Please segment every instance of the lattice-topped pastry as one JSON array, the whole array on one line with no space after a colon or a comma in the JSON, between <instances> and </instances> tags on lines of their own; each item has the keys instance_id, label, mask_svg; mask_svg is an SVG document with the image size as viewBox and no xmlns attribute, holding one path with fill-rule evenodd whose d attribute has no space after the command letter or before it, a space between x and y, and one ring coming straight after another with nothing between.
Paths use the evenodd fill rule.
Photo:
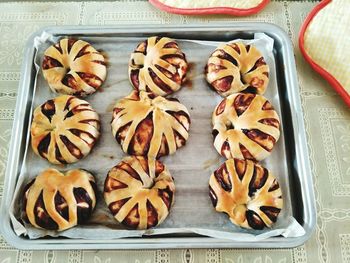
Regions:
<instances>
[{"instance_id":1,"label":"lattice-topped pastry","mask_svg":"<svg viewBox=\"0 0 350 263\"><path fill-rule=\"evenodd\" d=\"M221 101L215 109L212 116L214 143L215 148L220 154L228 159L231 158L248 159L260 161L268 156L272 150L280 135L280 121L277 113L267 99L260 95L244 93L237 93L229 96Z\"/></svg>"},{"instance_id":2,"label":"lattice-topped pastry","mask_svg":"<svg viewBox=\"0 0 350 263\"><path fill-rule=\"evenodd\" d=\"M49 100L35 109L31 129L31 143L34 152L54 164L63 164L76 162L89 154L100 135L100 123L98 115L88 102L69 95L63 95Z\"/></svg>"},{"instance_id":3,"label":"lattice-topped pastry","mask_svg":"<svg viewBox=\"0 0 350 263\"><path fill-rule=\"evenodd\" d=\"M212 54L209 59L206 66L206 78L211 87L221 95L224 96L243 91L253 93L263 94L265 91L269 81L269 68L264 59L264 58L258 49L252 45L246 45L241 42L237 42L237 43L223 44L218 47Z\"/></svg>"},{"instance_id":4,"label":"lattice-topped pastry","mask_svg":"<svg viewBox=\"0 0 350 263\"><path fill-rule=\"evenodd\" d=\"M249 160L229 159L223 164L210 176L209 185L209 194L216 211L226 213L234 224L244 228L261 229L265 227L270 227L275 223L280 212L283 207L282 192L276 178L264 167Z\"/></svg>"},{"instance_id":5,"label":"lattice-topped pastry","mask_svg":"<svg viewBox=\"0 0 350 263\"><path fill-rule=\"evenodd\" d=\"M139 44L131 56L129 63L129 76L132 84L136 90L150 91L157 95L165 96L179 90L185 78L188 66L185 55L180 49L177 43L172 39L164 37L158 37L154 36L149 38L143 42Z\"/></svg>"},{"instance_id":6,"label":"lattice-topped pastry","mask_svg":"<svg viewBox=\"0 0 350 263\"><path fill-rule=\"evenodd\" d=\"M169 99L146 92L142 91L141 92L133 91L130 95L117 102L113 111L113 115L111 124L113 135L121 145L124 152L133 155L139 155L157 158L173 153L179 148L186 144L189 134L190 117L187 108L176 99Z\"/></svg>"},{"instance_id":7,"label":"lattice-topped pastry","mask_svg":"<svg viewBox=\"0 0 350 263\"><path fill-rule=\"evenodd\" d=\"M104 198L110 210L117 221L133 229L147 229L158 225L162 223L168 215L170 209L174 202L175 185L171 176L168 170L160 161L140 156L129 156L124 158L121 162L110 170L105 181L104 192Z\"/></svg>"},{"instance_id":8,"label":"lattice-topped pastry","mask_svg":"<svg viewBox=\"0 0 350 263\"><path fill-rule=\"evenodd\" d=\"M94 93L103 83L106 77L106 64L104 56L87 42L80 40L64 38L57 43L51 46L45 51L42 66L44 78L48 81L49 87L55 92L71 95L84 96Z\"/></svg>"},{"instance_id":9,"label":"lattice-topped pastry","mask_svg":"<svg viewBox=\"0 0 350 263\"><path fill-rule=\"evenodd\" d=\"M24 188L23 208L23 219L37 228L62 231L70 228L85 222L90 218L96 203L95 191L96 187L95 180L92 174L84 170L77 169L68 171L64 174L55 169L50 168L43 171Z\"/></svg>"}]
</instances>

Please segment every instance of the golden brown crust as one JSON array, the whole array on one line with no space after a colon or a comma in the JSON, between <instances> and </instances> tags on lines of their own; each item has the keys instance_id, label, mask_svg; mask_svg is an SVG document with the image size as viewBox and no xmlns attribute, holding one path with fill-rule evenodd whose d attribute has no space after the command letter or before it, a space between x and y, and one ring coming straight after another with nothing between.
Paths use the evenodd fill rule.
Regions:
<instances>
[{"instance_id":1,"label":"golden brown crust","mask_svg":"<svg viewBox=\"0 0 350 263\"><path fill-rule=\"evenodd\" d=\"M269 79L269 68L259 50L252 45L246 45L241 42L237 42L237 43L223 44L218 47L212 54L209 59L206 66L206 78L211 87L221 95L226 96L243 91L254 93L262 94L265 92Z\"/></svg>"},{"instance_id":2,"label":"golden brown crust","mask_svg":"<svg viewBox=\"0 0 350 263\"><path fill-rule=\"evenodd\" d=\"M31 142L33 151L38 155L46 159L53 164L63 164L76 162L89 154L100 135L100 123L98 115L92 108L89 103L73 96L62 95L53 99L47 101L43 104L35 109L33 115L33 119L31 127Z\"/></svg>"},{"instance_id":3,"label":"golden brown crust","mask_svg":"<svg viewBox=\"0 0 350 263\"><path fill-rule=\"evenodd\" d=\"M94 176L87 171L78 169L69 171L64 174L55 169L50 168L43 171L31 182L26 187L24 192L23 205L24 219L37 228L42 228L50 230L55 230L62 231L75 226L79 223L85 222L91 215L96 203L95 190L96 186Z\"/></svg>"},{"instance_id":4,"label":"golden brown crust","mask_svg":"<svg viewBox=\"0 0 350 263\"><path fill-rule=\"evenodd\" d=\"M45 51L42 66L44 78L48 81L49 86L52 91L63 94L74 95L82 97L94 93L103 83L106 77L106 64L104 56L94 48L87 42L79 40L64 38L57 43L51 46Z\"/></svg>"},{"instance_id":5,"label":"golden brown crust","mask_svg":"<svg viewBox=\"0 0 350 263\"><path fill-rule=\"evenodd\" d=\"M142 92L133 91L130 95L117 102L113 111L113 115L111 124L113 135L121 145L124 152L133 155L139 155L157 158L173 153L179 148L185 145L189 135L188 133L190 122L189 112L184 105L174 99L167 99L160 96L155 97L152 93L141 91Z\"/></svg>"},{"instance_id":6,"label":"golden brown crust","mask_svg":"<svg viewBox=\"0 0 350 263\"><path fill-rule=\"evenodd\" d=\"M180 49L174 40L164 37L158 37L154 36L149 38L143 42L139 44L131 56L129 63L129 75L130 81L136 90L140 91L142 90L152 92L157 95L164 96L168 95L180 89L181 85L185 78L188 66L184 53Z\"/></svg>"},{"instance_id":7,"label":"golden brown crust","mask_svg":"<svg viewBox=\"0 0 350 263\"><path fill-rule=\"evenodd\" d=\"M140 156L127 156L117 165L110 170L105 180L104 193L104 198L108 207L117 221L131 228L138 229L147 229L161 224L169 214L170 209L174 202L175 185L171 176L168 170L160 161Z\"/></svg>"},{"instance_id":8,"label":"golden brown crust","mask_svg":"<svg viewBox=\"0 0 350 263\"><path fill-rule=\"evenodd\" d=\"M214 145L216 149L220 154L228 159L232 158L249 159L259 161L267 157L271 152L280 135L280 121L278 115L269 102L263 96L259 95L244 93L237 93L229 96L220 102L213 112L212 118L214 141Z\"/></svg>"},{"instance_id":9,"label":"golden brown crust","mask_svg":"<svg viewBox=\"0 0 350 263\"><path fill-rule=\"evenodd\" d=\"M265 227L270 227L275 223L280 212L283 207L282 193L279 185L275 177L264 167L249 160L229 159L216 170L211 176L209 182L209 194L216 211L226 213L234 224L244 228L262 229Z\"/></svg>"}]
</instances>

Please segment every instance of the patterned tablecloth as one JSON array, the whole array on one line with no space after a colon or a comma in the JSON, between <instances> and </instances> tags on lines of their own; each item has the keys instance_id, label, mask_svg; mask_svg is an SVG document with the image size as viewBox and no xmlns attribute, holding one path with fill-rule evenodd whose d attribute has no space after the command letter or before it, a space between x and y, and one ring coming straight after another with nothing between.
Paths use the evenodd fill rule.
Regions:
<instances>
[{"instance_id":1,"label":"patterned tablecloth","mask_svg":"<svg viewBox=\"0 0 350 263\"><path fill-rule=\"evenodd\" d=\"M120 1L118 2L54 2L44 3L28 2L0 4L0 175L0 199L3 192L3 181L19 80L23 50L26 40L30 34L43 26L56 25L109 25L145 23L162 25L163 24L182 24L199 23L204 24L229 21L263 21L277 24L285 30L293 41L298 70L299 83L311 161L318 214L316 230L308 242L300 247L292 249L261 250L217 249L159 250L135 251L20 251L10 246L0 237L0 263L21 262L92 262L96 263L125 262L141 263L146 262L223 262L227 263L248 262L299 262L350 262L350 111L327 83L316 74L302 58L297 45L298 32L304 19L316 2L273 2L260 14L244 18L234 18L226 16L192 17L167 14L157 10L144 1Z\"/></svg>"}]
</instances>

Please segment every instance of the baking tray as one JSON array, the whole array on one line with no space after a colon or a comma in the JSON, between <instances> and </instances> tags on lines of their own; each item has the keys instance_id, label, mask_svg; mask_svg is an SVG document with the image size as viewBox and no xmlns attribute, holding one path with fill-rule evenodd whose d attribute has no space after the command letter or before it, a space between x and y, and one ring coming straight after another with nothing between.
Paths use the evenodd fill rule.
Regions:
<instances>
[{"instance_id":1,"label":"baking tray","mask_svg":"<svg viewBox=\"0 0 350 263\"><path fill-rule=\"evenodd\" d=\"M178 28L166 26L160 28L152 26L127 26L115 28L109 27L53 27L41 29L29 38L26 49L17 101L15 118L5 179L4 192L1 210L1 229L5 238L10 244L23 249L101 249L190 248L220 247L269 248L293 247L304 243L310 236L315 224L315 209L312 179L307 150L307 145L296 76L295 64L290 40L283 30L274 25L263 23L233 23L228 25L198 26L182 26ZM292 195L293 216L305 230L305 235L296 238L274 237L254 242L237 242L224 239L216 239L189 233L184 233L134 238L111 239L111 240L52 238L46 238L31 240L22 236L18 237L14 232L10 222L9 211L17 180L21 171L28 138L28 130L32 107L35 76L34 60L35 50L33 46L35 37L47 33L55 36L92 37L106 37L110 36L127 37L147 37L153 35L160 35L184 39L219 41L227 41L238 38L249 39L253 38L254 33L265 33L274 39L274 54L276 63L281 111L283 119L283 128L286 147L286 153L289 171L289 189Z\"/></svg>"}]
</instances>

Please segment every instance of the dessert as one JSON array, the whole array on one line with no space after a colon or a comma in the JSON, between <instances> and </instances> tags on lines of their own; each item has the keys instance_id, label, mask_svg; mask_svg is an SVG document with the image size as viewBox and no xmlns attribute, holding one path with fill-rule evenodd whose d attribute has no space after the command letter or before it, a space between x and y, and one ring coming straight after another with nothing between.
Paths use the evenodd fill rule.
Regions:
<instances>
[{"instance_id":1,"label":"dessert","mask_svg":"<svg viewBox=\"0 0 350 263\"><path fill-rule=\"evenodd\" d=\"M61 95L61 96L51 99L35 109L33 115L33 119L31 127L31 142L33 151L38 155L46 159L51 163L56 164L64 164L76 162L89 154L100 135L100 121L98 115L89 103L76 97L67 95Z\"/></svg>"},{"instance_id":2,"label":"dessert","mask_svg":"<svg viewBox=\"0 0 350 263\"><path fill-rule=\"evenodd\" d=\"M265 91L269 81L269 68L259 50L254 45L246 45L241 42L236 43L222 44L212 53L208 60L205 70L207 81L211 87L221 95L226 96L242 91L252 93L263 94Z\"/></svg>"},{"instance_id":3,"label":"dessert","mask_svg":"<svg viewBox=\"0 0 350 263\"><path fill-rule=\"evenodd\" d=\"M77 169L68 171L64 174L55 169L49 168L40 173L35 179L25 186L23 202L23 219L35 227L50 230L62 231L68 229L85 222L90 218L96 203L95 190L96 188L94 176L85 170Z\"/></svg>"},{"instance_id":4,"label":"dessert","mask_svg":"<svg viewBox=\"0 0 350 263\"><path fill-rule=\"evenodd\" d=\"M164 96L168 95L180 89L182 83L184 82L188 66L185 55L180 49L177 43L172 39L165 37L158 37L154 36L149 38L143 42L139 44L131 56L129 63L129 75L130 81L136 90L140 91L142 90L152 92L157 95Z\"/></svg>"},{"instance_id":5,"label":"dessert","mask_svg":"<svg viewBox=\"0 0 350 263\"><path fill-rule=\"evenodd\" d=\"M82 40L64 38L57 43L51 46L45 51L42 65L43 75L52 91L63 94L73 95L82 97L94 93L103 83L106 77L106 64L104 56L87 42Z\"/></svg>"},{"instance_id":6,"label":"dessert","mask_svg":"<svg viewBox=\"0 0 350 263\"><path fill-rule=\"evenodd\" d=\"M270 227L275 223L280 212L283 207L282 193L277 180L266 168L249 160L229 159L224 163L210 176L209 185L209 194L216 211L226 213L229 217L232 223L243 228L262 230L265 227Z\"/></svg>"},{"instance_id":7,"label":"dessert","mask_svg":"<svg viewBox=\"0 0 350 263\"><path fill-rule=\"evenodd\" d=\"M124 152L131 155L139 155L157 158L173 153L179 148L185 145L189 135L190 117L187 108L176 99L168 99L160 96L156 96L152 93L141 91L142 92L133 91L130 95L118 101L113 110L113 115L111 124L114 137L121 145Z\"/></svg>"},{"instance_id":8,"label":"dessert","mask_svg":"<svg viewBox=\"0 0 350 263\"><path fill-rule=\"evenodd\" d=\"M256 161L260 161L269 156L275 144L278 140L280 135L280 121L277 113L267 99L260 95L245 93L237 93L229 96L221 101L214 110L212 117L214 144L215 148L220 154L228 159L232 158L249 159Z\"/></svg>"},{"instance_id":9,"label":"dessert","mask_svg":"<svg viewBox=\"0 0 350 263\"><path fill-rule=\"evenodd\" d=\"M173 179L164 164L159 161L140 156L129 156L124 158L121 162L110 170L105 180L104 193L104 198L108 207L115 218L119 222L130 228L137 229L145 229L157 226L162 223L169 213L170 209L174 202L175 187Z\"/></svg>"}]
</instances>

